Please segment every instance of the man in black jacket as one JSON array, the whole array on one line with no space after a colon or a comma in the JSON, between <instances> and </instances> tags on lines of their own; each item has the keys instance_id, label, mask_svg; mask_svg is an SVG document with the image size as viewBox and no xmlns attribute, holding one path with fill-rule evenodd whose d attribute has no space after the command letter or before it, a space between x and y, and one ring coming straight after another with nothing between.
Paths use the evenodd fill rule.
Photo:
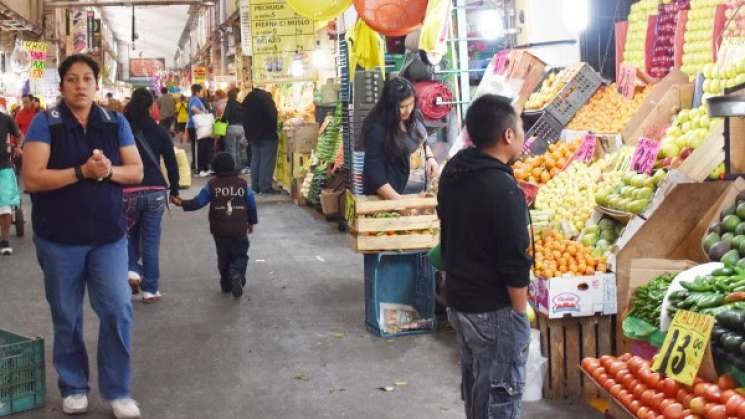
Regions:
<instances>
[{"instance_id":1,"label":"man in black jacket","mask_svg":"<svg viewBox=\"0 0 745 419\"><path fill-rule=\"evenodd\" d=\"M278 111L270 93L255 87L246 97L243 102L244 114L244 127L245 135L251 149L251 187L255 193L276 193L272 187L273 174L276 163L278 142L277 123Z\"/></svg>"},{"instance_id":2,"label":"man in black jacket","mask_svg":"<svg viewBox=\"0 0 745 419\"><path fill-rule=\"evenodd\" d=\"M447 274L446 287L450 321L455 328L462 365L462 393L468 419L484 419L519 418L525 377L525 366L530 338L530 326L527 317L527 291L531 259L527 253L529 244L527 207L524 196L513 175L511 165L521 152L525 136L521 121L507 99L492 95L485 95L473 102L466 115L466 126L475 147L463 150L451 159L442 173L438 197L444 267Z\"/></svg>"}]
</instances>

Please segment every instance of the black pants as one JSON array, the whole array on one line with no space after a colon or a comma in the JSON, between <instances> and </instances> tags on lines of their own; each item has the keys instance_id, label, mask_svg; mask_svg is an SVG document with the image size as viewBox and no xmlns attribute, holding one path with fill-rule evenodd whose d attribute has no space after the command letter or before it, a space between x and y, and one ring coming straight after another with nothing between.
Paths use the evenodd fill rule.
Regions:
<instances>
[{"instance_id":1,"label":"black pants","mask_svg":"<svg viewBox=\"0 0 745 419\"><path fill-rule=\"evenodd\" d=\"M173 117L168 117L160 120L160 125L168 131L171 132L173 128L174 120L175 122L175 117L171 116Z\"/></svg>"},{"instance_id":2,"label":"black pants","mask_svg":"<svg viewBox=\"0 0 745 419\"><path fill-rule=\"evenodd\" d=\"M214 152L214 144L215 142L213 138L207 137L208 138L199 139L197 142L198 151L197 149L197 172L210 171L210 165Z\"/></svg>"},{"instance_id":3,"label":"black pants","mask_svg":"<svg viewBox=\"0 0 745 419\"><path fill-rule=\"evenodd\" d=\"M191 154L192 158L191 165L192 170L196 171L197 166L196 159L196 142L197 144L196 136L196 132L195 128L187 128L188 138L189 143L190 141L191 147Z\"/></svg>"},{"instance_id":4,"label":"black pants","mask_svg":"<svg viewBox=\"0 0 745 419\"><path fill-rule=\"evenodd\" d=\"M220 280L223 290L230 289L232 278L237 275L241 278L242 285L245 286L246 282L246 273L248 261L248 252L250 244L247 235L233 237L220 237L214 236L218 260L218 267L220 274Z\"/></svg>"}]
</instances>

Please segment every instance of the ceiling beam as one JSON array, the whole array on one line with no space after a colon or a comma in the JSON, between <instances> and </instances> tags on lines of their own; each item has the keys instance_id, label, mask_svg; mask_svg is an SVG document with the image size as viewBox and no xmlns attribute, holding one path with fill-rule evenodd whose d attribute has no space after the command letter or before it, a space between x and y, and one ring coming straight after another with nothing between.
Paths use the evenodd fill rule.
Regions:
<instances>
[{"instance_id":1,"label":"ceiling beam","mask_svg":"<svg viewBox=\"0 0 745 419\"><path fill-rule=\"evenodd\" d=\"M206 6L212 6L215 4L214 0L99 0L77 1L72 0L52 1L47 0L44 5L45 7L52 8L83 7L99 7L144 6L164 6L183 5Z\"/></svg>"}]
</instances>

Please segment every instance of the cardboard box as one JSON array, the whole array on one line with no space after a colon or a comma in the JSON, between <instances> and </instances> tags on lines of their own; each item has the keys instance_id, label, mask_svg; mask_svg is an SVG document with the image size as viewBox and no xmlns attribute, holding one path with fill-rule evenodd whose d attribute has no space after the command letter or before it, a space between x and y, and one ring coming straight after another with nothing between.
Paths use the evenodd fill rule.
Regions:
<instances>
[{"instance_id":1,"label":"cardboard box","mask_svg":"<svg viewBox=\"0 0 745 419\"><path fill-rule=\"evenodd\" d=\"M729 186L730 182L706 182L702 183L680 183L673 186L647 220L636 216L627 226L623 236L617 241L618 251L615 256L615 268L618 292L618 312L625 312L630 302L628 298L631 283L630 272L632 260L642 258L655 258L679 260L689 260L700 264L707 261L700 243L709 221L709 216ZM626 352L630 349L630 341L624 337L620 328L622 322L617 322L617 338L619 342L619 353Z\"/></svg>"},{"instance_id":2,"label":"cardboard box","mask_svg":"<svg viewBox=\"0 0 745 419\"><path fill-rule=\"evenodd\" d=\"M530 288L531 298L538 308L540 313L544 314L551 319L566 317L577 317L592 316L598 313L609 315L617 313L617 300L616 275L611 273L604 274L598 273L590 276L565 276L548 279L537 278L531 281Z\"/></svg>"},{"instance_id":3,"label":"cardboard box","mask_svg":"<svg viewBox=\"0 0 745 419\"><path fill-rule=\"evenodd\" d=\"M693 86L689 83L687 75L677 70L672 70L668 75L656 84L632 118L626 125L621 134L626 144L632 145L638 142L639 137L659 132L659 136L665 133L661 131L669 125L673 117L682 109L690 109L693 97Z\"/></svg>"},{"instance_id":4,"label":"cardboard box","mask_svg":"<svg viewBox=\"0 0 745 419\"><path fill-rule=\"evenodd\" d=\"M336 191L328 189L323 189L320 195L320 202L323 214L327 216L335 215L339 213L339 198L344 191Z\"/></svg>"}]
</instances>

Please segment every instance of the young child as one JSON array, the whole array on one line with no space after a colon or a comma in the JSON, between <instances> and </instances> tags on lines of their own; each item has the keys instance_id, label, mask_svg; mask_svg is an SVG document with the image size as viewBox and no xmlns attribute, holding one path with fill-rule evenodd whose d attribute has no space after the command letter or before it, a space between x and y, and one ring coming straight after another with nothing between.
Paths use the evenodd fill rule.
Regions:
<instances>
[{"instance_id":1,"label":"young child","mask_svg":"<svg viewBox=\"0 0 745 419\"><path fill-rule=\"evenodd\" d=\"M216 174L193 200L182 200L177 197L173 199L174 204L183 207L184 211L194 211L210 204L209 215L210 231L214 238L217 252L221 288L224 293L232 293L237 299L242 295L246 280L245 276L247 271L249 242L247 234L253 233L257 221L257 210L254 195L246 181L238 176L232 156L224 151L215 155L212 161L212 168Z\"/></svg>"}]
</instances>

